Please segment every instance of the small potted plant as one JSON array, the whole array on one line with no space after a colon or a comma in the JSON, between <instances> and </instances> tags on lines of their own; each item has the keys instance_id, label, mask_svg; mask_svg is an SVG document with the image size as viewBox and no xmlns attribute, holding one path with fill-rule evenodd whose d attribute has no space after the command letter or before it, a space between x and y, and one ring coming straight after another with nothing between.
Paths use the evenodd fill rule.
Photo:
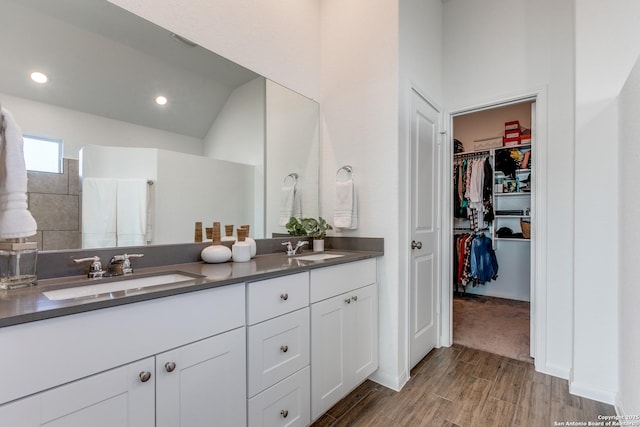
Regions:
<instances>
[{"instance_id":1,"label":"small potted plant","mask_svg":"<svg viewBox=\"0 0 640 427\"><path fill-rule=\"evenodd\" d=\"M308 236L313 237L313 250L319 252L324 251L324 239L328 230L333 230L332 226L328 223L321 217L317 220L313 218L307 218L303 219L303 224L306 230Z\"/></svg>"},{"instance_id":2,"label":"small potted plant","mask_svg":"<svg viewBox=\"0 0 640 427\"><path fill-rule=\"evenodd\" d=\"M287 230L289 235L294 236L307 236L307 228L306 224L309 219L302 219L291 217L285 226Z\"/></svg>"}]
</instances>

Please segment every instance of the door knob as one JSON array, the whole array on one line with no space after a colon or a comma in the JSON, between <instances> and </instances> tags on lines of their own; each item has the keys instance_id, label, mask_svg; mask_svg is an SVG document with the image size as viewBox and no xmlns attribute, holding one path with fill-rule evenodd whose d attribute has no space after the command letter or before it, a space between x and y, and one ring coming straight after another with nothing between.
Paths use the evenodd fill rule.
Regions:
<instances>
[{"instance_id":1,"label":"door knob","mask_svg":"<svg viewBox=\"0 0 640 427\"><path fill-rule=\"evenodd\" d=\"M411 244L411 249L421 249L422 247L422 242L418 241L417 243L414 239Z\"/></svg>"}]
</instances>

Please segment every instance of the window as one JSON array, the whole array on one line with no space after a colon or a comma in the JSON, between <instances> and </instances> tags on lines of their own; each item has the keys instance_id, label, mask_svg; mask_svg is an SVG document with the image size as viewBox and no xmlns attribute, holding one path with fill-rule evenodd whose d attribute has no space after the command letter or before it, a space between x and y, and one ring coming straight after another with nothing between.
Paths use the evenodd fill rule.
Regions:
<instances>
[{"instance_id":1,"label":"window","mask_svg":"<svg viewBox=\"0 0 640 427\"><path fill-rule=\"evenodd\" d=\"M24 135L24 151L26 170L57 173L62 173L62 141L60 140Z\"/></svg>"}]
</instances>

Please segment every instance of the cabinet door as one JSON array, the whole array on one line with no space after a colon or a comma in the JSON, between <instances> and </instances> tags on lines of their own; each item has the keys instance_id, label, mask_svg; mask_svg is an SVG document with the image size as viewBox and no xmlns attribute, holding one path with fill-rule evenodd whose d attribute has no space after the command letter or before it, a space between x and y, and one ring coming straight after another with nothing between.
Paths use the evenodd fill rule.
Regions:
<instances>
[{"instance_id":1,"label":"cabinet door","mask_svg":"<svg viewBox=\"0 0 640 427\"><path fill-rule=\"evenodd\" d=\"M157 355L156 360L156 402L157 426L184 427L210 425L233 426L246 426L246 357L245 328L243 327Z\"/></svg>"},{"instance_id":2,"label":"cabinet door","mask_svg":"<svg viewBox=\"0 0 640 427\"><path fill-rule=\"evenodd\" d=\"M348 325L346 337L348 346L345 356L345 361L347 376L346 386L348 391L363 381L378 368L378 318L377 285L371 285L346 294L351 300L348 312Z\"/></svg>"},{"instance_id":3,"label":"cabinet door","mask_svg":"<svg viewBox=\"0 0 640 427\"><path fill-rule=\"evenodd\" d=\"M334 404L341 399L346 391L345 380L345 350L347 321L349 304L347 293L311 305L311 343L312 389L311 393L312 409L312 419L316 419L325 412Z\"/></svg>"},{"instance_id":4,"label":"cabinet door","mask_svg":"<svg viewBox=\"0 0 640 427\"><path fill-rule=\"evenodd\" d=\"M154 384L154 358L149 358L128 365L88 377L4 406L0 407L0 424L19 427L36 426L59 427L79 427L94 426L99 427L154 426L155 417L154 402L155 395Z\"/></svg>"}]
</instances>

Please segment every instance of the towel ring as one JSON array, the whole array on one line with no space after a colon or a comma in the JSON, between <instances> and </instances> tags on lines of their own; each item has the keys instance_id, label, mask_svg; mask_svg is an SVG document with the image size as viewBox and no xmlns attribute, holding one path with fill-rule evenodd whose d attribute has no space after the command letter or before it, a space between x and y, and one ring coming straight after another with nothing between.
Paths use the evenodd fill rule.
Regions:
<instances>
[{"instance_id":1,"label":"towel ring","mask_svg":"<svg viewBox=\"0 0 640 427\"><path fill-rule=\"evenodd\" d=\"M293 180L293 184L294 186L298 184L297 183L299 175L296 173L291 173L284 177L283 183L286 185L287 183L287 179L290 178Z\"/></svg>"},{"instance_id":2,"label":"towel ring","mask_svg":"<svg viewBox=\"0 0 640 427\"><path fill-rule=\"evenodd\" d=\"M353 176L353 167L350 165L347 165L343 166L337 170L336 177L338 177L341 171L345 171L347 174L348 175L347 178L352 178Z\"/></svg>"}]
</instances>

